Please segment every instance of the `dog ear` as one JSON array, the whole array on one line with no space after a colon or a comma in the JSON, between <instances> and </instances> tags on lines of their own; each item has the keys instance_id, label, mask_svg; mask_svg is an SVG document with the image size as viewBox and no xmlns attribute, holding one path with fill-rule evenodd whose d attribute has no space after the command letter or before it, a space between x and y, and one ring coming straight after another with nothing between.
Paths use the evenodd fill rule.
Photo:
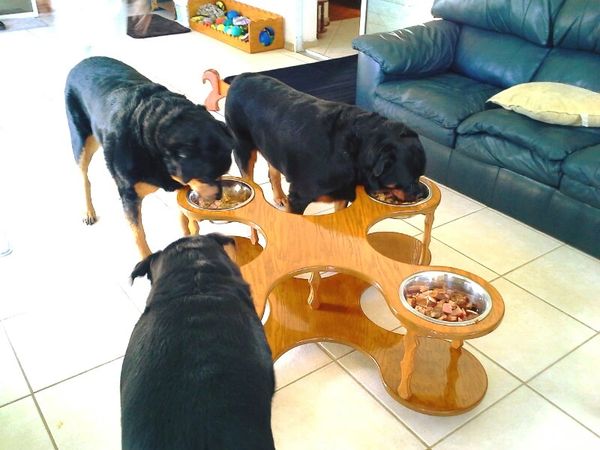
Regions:
<instances>
[{"instance_id":1,"label":"dog ear","mask_svg":"<svg viewBox=\"0 0 600 450\"><path fill-rule=\"evenodd\" d=\"M390 148L383 147L377 151L374 164L373 163L372 173L373 177L377 178L381 176L384 172L387 167L393 162L394 153L388 149Z\"/></svg>"},{"instance_id":2,"label":"dog ear","mask_svg":"<svg viewBox=\"0 0 600 450\"><path fill-rule=\"evenodd\" d=\"M133 271L130 276L130 281L132 285L135 279L135 278L146 275L148 279L152 282L151 263L162 251L157 252L152 254L147 257L143 260L137 263Z\"/></svg>"},{"instance_id":3,"label":"dog ear","mask_svg":"<svg viewBox=\"0 0 600 450\"><path fill-rule=\"evenodd\" d=\"M230 258L234 263L237 263L237 256L236 245L235 240L231 237L223 235L219 233L212 233L205 235L216 241L220 245L222 246L225 252Z\"/></svg>"}]
</instances>

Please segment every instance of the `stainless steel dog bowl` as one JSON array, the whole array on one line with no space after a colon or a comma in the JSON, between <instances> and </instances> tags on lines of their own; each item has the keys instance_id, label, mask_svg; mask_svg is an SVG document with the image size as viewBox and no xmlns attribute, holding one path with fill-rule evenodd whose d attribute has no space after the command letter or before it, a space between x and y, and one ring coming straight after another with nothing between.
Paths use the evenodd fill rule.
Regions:
<instances>
[{"instance_id":1,"label":"stainless steel dog bowl","mask_svg":"<svg viewBox=\"0 0 600 450\"><path fill-rule=\"evenodd\" d=\"M428 186L420 180L419 185L419 193L414 200L402 202L389 201L381 200L375 197L378 193L386 192L386 190L382 190L368 193L369 197L376 202L387 205L398 206L414 206L419 205L428 201L431 197L432 193Z\"/></svg>"},{"instance_id":2,"label":"stainless steel dog bowl","mask_svg":"<svg viewBox=\"0 0 600 450\"><path fill-rule=\"evenodd\" d=\"M491 295L479 284L472 280L463 276L451 272L439 271L423 271L412 275L404 280L399 288L399 292L402 304L412 313L432 323L448 326L463 326L472 325L482 320L490 313L492 305ZM429 289L440 288L455 290L468 295L477 308L478 316L472 319L459 322L453 322L430 317L418 311L412 307L408 300L409 292L420 286L423 286Z\"/></svg>"},{"instance_id":3,"label":"stainless steel dog bowl","mask_svg":"<svg viewBox=\"0 0 600 450\"><path fill-rule=\"evenodd\" d=\"M201 210L210 211L224 211L237 209L249 203L254 198L254 190L250 185L239 179L233 178L222 179L222 199L211 202L204 202L196 191L190 190L187 195L187 202L193 207Z\"/></svg>"}]
</instances>

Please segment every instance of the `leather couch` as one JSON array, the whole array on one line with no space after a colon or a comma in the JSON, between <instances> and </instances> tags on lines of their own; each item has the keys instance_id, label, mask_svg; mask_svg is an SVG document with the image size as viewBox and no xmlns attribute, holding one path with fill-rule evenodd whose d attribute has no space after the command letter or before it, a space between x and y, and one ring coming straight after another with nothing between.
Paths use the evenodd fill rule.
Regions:
<instances>
[{"instance_id":1,"label":"leather couch","mask_svg":"<svg viewBox=\"0 0 600 450\"><path fill-rule=\"evenodd\" d=\"M537 81L547 81L571 84L600 93L600 0L435 0L431 12L438 20L396 31L361 36L354 39L353 47L359 51L357 75L357 105L404 123L420 134L427 156L427 176L596 257L600 257L600 128L573 127L543 123L486 102L493 95L515 84Z\"/></svg>"}]
</instances>

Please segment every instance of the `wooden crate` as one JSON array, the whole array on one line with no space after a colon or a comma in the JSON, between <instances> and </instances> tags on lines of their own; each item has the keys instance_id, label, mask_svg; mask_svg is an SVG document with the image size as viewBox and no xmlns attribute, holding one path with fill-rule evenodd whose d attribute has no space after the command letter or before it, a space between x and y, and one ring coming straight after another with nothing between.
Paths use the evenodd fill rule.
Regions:
<instances>
[{"instance_id":1,"label":"wooden crate","mask_svg":"<svg viewBox=\"0 0 600 450\"><path fill-rule=\"evenodd\" d=\"M224 0L223 2L227 11L234 10L238 11L242 15L248 17L251 21L248 27L249 38L246 43L237 37L234 37L203 24L190 21L190 28L195 31L205 34L249 53L256 53L283 48L284 42L283 17L279 15L242 3L231 0ZM188 3L188 12L190 19L197 15L197 11L200 6L207 3L216 3L216 0L190 0ZM271 27L275 33L272 43L268 46L264 46L259 40L259 34L266 27Z\"/></svg>"}]
</instances>

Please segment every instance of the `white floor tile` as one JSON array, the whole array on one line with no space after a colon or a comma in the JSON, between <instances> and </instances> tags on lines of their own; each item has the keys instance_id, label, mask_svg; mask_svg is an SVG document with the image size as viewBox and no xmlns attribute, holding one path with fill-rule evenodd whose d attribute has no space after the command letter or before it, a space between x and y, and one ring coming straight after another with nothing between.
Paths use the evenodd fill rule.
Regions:
<instances>
[{"instance_id":1,"label":"white floor tile","mask_svg":"<svg viewBox=\"0 0 600 450\"><path fill-rule=\"evenodd\" d=\"M368 287L361 296L360 301L361 308L368 319L382 328L391 331L395 331L403 333L400 322L391 311L385 299L378 289L374 287Z\"/></svg>"},{"instance_id":2,"label":"white floor tile","mask_svg":"<svg viewBox=\"0 0 600 450\"><path fill-rule=\"evenodd\" d=\"M502 449L521 450L542 449L546 450L587 449L597 448L600 444L600 439L529 389L523 386L459 430L454 433L432 448L436 450L493 450Z\"/></svg>"},{"instance_id":3,"label":"white floor tile","mask_svg":"<svg viewBox=\"0 0 600 450\"><path fill-rule=\"evenodd\" d=\"M4 405L8 403L27 396L30 392L26 382L10 344L2 329L0 327L0 367L2 367L2 372L0 386L0 406Z\"/></svg>"},{"instance_id":4,"label":"white floor tile","mask_svg":"<svg viewBox=\"0 0 600 450\"><path fill-rule=\"evenodd\" d=\"M139 317L139 312L119 288L115 287L110 294L99 284L88 291L89 297L80 296L55 305L5 320L4 325L27 377L34 391L73 376L124 355L132 329ZM46 298L47 302L52 302L53 298Z\"/></svg>"},{"instance_id":5,"label":"white floor tile","mask_svg":"<svg viewBox=\"0 0 600 450\"><path fill-rule=\"evenodd\" d=\"M82 375L42 391L36 394L40 407L59 449L64 450L108 450L121 448L120 407L120 392L119 387L122 358L111 363L88 372Z\"/></svg>"},{"instance_id":6,"label":"white floor tile","mask_svg":"<svg viewBox=\"0 0 600 450\"><path fill-rule=\"evenodd\" d=\"M475 355L483 365L488 377L488 389L482 402L472 410L459 415L445 417L426 415L412 410L400 404L389 395L382 383L379 371L374 361L363 353L357 351L340 359L340 363L376 398L382 403L407 426L429 445L432 445L468 421L520 385L519 381L470 346L466 345L466 349Z\"/></svg>"},{"instance_id":7,"label":"white floor tile","mask_svg":"<svg viewBox=\"0 0 600 450\"><path fill-rule=\"evenodd\" d=\"M319 344L333 359L339 359L355 350L350 346L333 342L320 342Z\"/></svg>"},{"instance_id":8,"label":"white floor tile","mask_svg":"<svg viewBox=\"0 0 600 450\"><path fill-rule=\"evenodd\" d=\"M484 208L485 206L462 195L442 185L437 184L441 191L441 200L439 205L435 210L433 226L435 228ZM423 231L424 227L424 223L423 216L416 216L406 219L407 222Z\"/></svg>"},{"instance_id":9,"label":"white floor tile","mask_svg":"<svg viewBox=\"0 0 600 450\"><path fill-rule=\"evenodd\" d=\"M506 273L561 245L561 243L516 221L490 209L484 209L434 229L433 236L437 239L475 260L497 273L502 274Z\"/></svg>"},{"instance_id":10,"label":"white floor tile","mask_svg":"<svg viewBox=\"0 0 600 450\"><path fill-rule=\"evenodd\" d=\"M594 339L590 340L550 368L532 380L529 385L574 418L600 436L600 380L592 374L597 373L600 362L600 337L598 334Z\"/></svg>"},{"instance_id":11,"label":"white floor tile","mask_svg":"<svg viewBox=\"0 0 600 450\"><path fill-rule=\"evenodd\" d=\"M596 293L600 291L600 261L567 246L563 246L520 268L506 275L506 278L546 301L598 331L600 330L600 302L594 300Z\"/></svg>"},{"instance_id":12,"label":"white floor tile","mask_svg":"<svg viewBox=\"0 0 600 450\"><path fill-rule=\"evenodd\" d=\"M505 280L500 279L492 283L502 296L505 304L505 316L497 329L485 336L468 341L473 346L522 380L526 381L573 350L577 346L592 336L594 331Z\"/></svg>"},{"instance_id":13,"label":"white floor tile","mask_svg":"<svg viewBox=\"0 0 600 450\"><path fill-rule=\"evenodd\" d=\"M3 450L52 450L54 448L40 416L31 397L29 397L0 408L0 446Z\"/></svg>"},{"instance_id":14,"label":"white floor tile","mask_svg":"<svg viewBox=\"0 0 600 450\"><path fill-rule=\"evenodd\" d=\"M303 449L328 450L332 449L357 450L378 450L384 448L420 449L426 448L406 428L384 409L362 388L336 364L332 364L277 392L274 398L272 423L277 450Z\"/></svg>"},{"instance_id":15,"label":"white floor tile","mask_svg":"<svg viewBox=\"0 0 600 450\"><path fill-rule=\"evenodd\" d=\"M276 383L276 389L280 389L310 373L332 362L325 352L316 344L306 344L294 348L283 354L274 364Z\"/></svg>"},{"instance_id":16,"label":"white floor tile","mask_svg":"<svg viewBox=\"0 0 600 450\"><path fill-rule=\"evenodd\" d=\"M441 266L445 266L457 268L467 271L479 276L488 281L496 279L499 275L478 263L474 260L464 255L436 239L432 239L430 245L430 250L432 257L430 265ZM416 235L417 239L422 240L424 236L420 235Z\"/></svg>"}]
</instances>

